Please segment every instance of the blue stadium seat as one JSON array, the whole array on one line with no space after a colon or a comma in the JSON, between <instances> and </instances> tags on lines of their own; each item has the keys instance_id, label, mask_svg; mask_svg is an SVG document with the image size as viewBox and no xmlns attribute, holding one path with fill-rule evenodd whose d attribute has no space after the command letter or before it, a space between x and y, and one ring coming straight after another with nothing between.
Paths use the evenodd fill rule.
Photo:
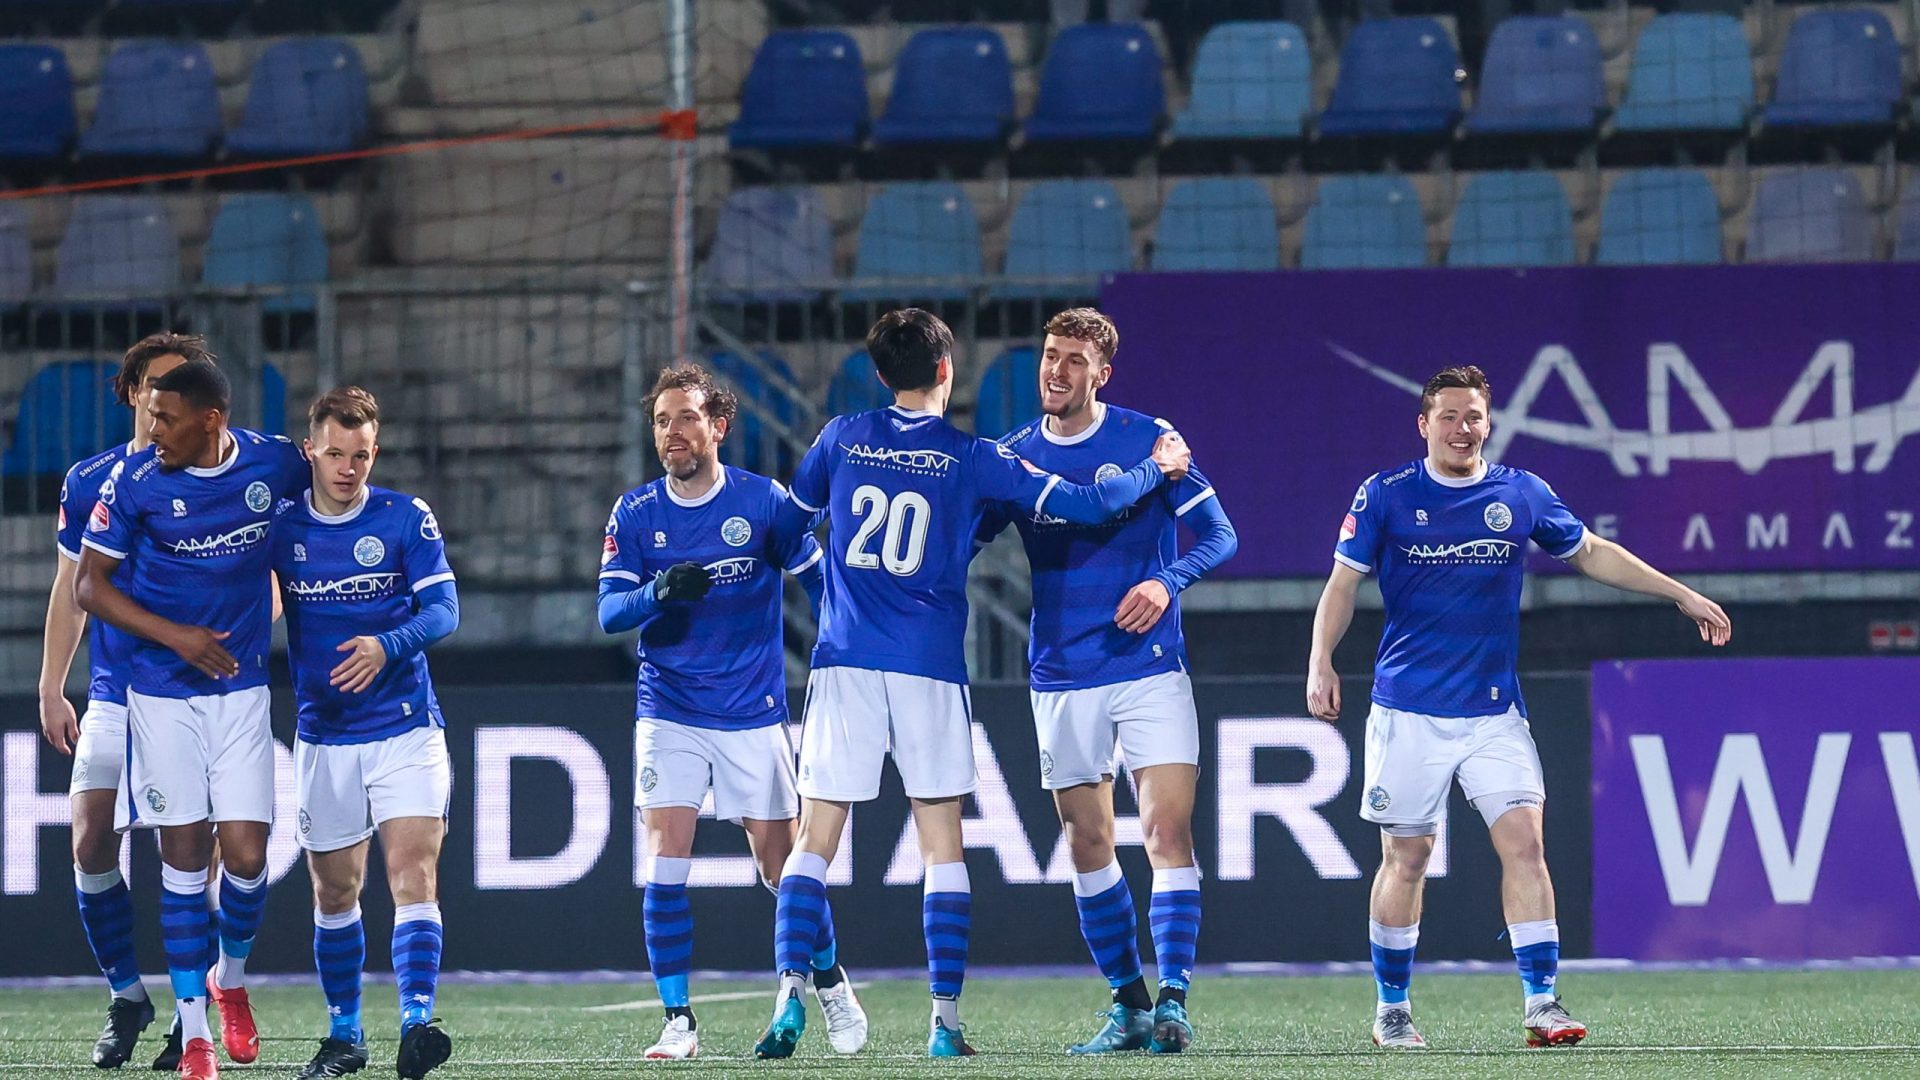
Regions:
<instances>
[{"instance_id":1,"label":"blue stadium seat","mask_svg":"<svg viewBox=\"0 0 1920 1080\"><path fill-rule=\"evenodd\" d=\"M721 301L805 302L817 296L833 276L833 243L831 227L817 191L806 187L754 187L735 190L723 204L703 275L710 296Z\"/></svg>"},{"instance_id":2,"label":"blue stadium seat","mask_svg":"<svg viewBox=\"0 0 1920 1080\"><path fill-rule=\"evenodd\" d=\"M831 415L847 415L886 407L892 404L894 397L891 391L880 379L869 354L863 349L852 353L845 358L830 383L827 398L827 412Z\"/></svg>"},{"instance_id":3,"label":"blue stadium seat","mask_svg":"<svg viewBox=\"0 0 1920 1080\"><path fill-rule=\"evenodd\" d=\"M1172 127L1176 139L1294 138L1302 134L1306 118L1312 109L1312 58L1303 32L1291 22L1227 22L1211 28L1198 45L1192 73L1192 90L1188 105L1176 118Z\"/></svg>"},{"instance_id":4,"label":"blue stadium seat","mask_svg":"<svg viewBox=\"0 0 1920 1080\"><path fill-rule=\"evenodd\" d=\"M1902 93L1900 47L1885 15L1875 10L1831 10L1809 9L1793 22L1783 50L1773 101L1762 113L1766 124L1789 127L1823 127L1891 124Z\"/></svg>"},{"instance_id":5,"label":"blue stadium seat","mask_svg":"<svg viewBox=\"0 0 1920 1080\"><path fill-rule=\"evenodd\" d=\"M865 74L859 47L849 35L833 30L779 30L767 36L757 51L741 93L739 118L730 128L730 144L735 148L853 147L862 139L869 120Z\"/></svg>"},{"instance_id":6,"label":"blue stadium seat","mask_svg":"<svg viewBox=\"0 0 1920 1080\"><path fill-rule=\"evenodd\" d=\"M0 471L9 476L58 476L74 462L131 438L131 411L116 400L111 384L119 365L103 360L53 362L36 371L23 389L13 438L0 462Z\"/></svg>"},{"instance_id":7,"label":"blue stadium seat","mask_svg":"<svg viewBox=\"0 0 1920 1080\"><path fill-rule=\"evenodd\" d=\"M1658 16L1641 32L1632 60L1624 100L1614 119L1622 131L1736 131L1742 128L1755 99L1753 70L1748 41L1740 20L1730 15L1678 13Z\"/></svg>"},{"instance_id":8,"label":"blue stadium seat","mask_svg":"<svg viewBox=\"0 0 1920 1080\"><path fill-rule=\"evenodd\" d=\"M785 476L795 463L788 446L774 439L770 430L757 414L743 402L731 431L721 445L722 462L765 475ZM759 403L783 425L791 427L795 419L792 400L772 387L756 366L732 352L716 351L708 356L708 367L728 382L739 397ZM782 357L763 350L757 357L790 383L795 381L791 370Z\"/></svg>"},{"instance_id":9,"label":"blue stadium seat","mask_svg":"<svg viewBox=\"0 0 1920 1080\"><path fill-rule=\"evenodd\" d=\"M325 283L329 275L329 251L317 211L303 195L241 194L225 198L214 220L204 251L203 284L218 287L295 286ZM305 291L265 299L262 309L271 313L312 312L315 296Z\"/></svg>"},{"instance_id":10,"label":"blue stadium seat","mask_svg":"<svg viewBox=\"0 0 1920 1080\"><path fill-rule=\"evenodd\" d=\"M1146 139L1152 137L1166 109L1160 55L1153 39L1140 24L1083 24L1064 28L1056 36L1046 58L1034 111L1025 124L1026 137L1031 141Z\"/></svg>"},{"instance_id":11,"label":"blue stadium seat","mask_svg":"<svg viewBox=\"0 0 1920 1080\"><path fill-rule=\"evenodd\" d=\"M1574 264L1576 256L1571 209L1559 181L1550 171L1494 172L1476 175L1468 182L1455 209L1447 265L1457 267L1558 266Z\"/></svg>"},{"instance_id":12,"label":"blue stadium seat","mask_svg":"<svg viewBox=\"0 0 1920 1080\"><path fill-rule=\"evenodd\" d=\"M1301 266L1308 269L1347 269L1415 267L1427 265L1426 229L1419 196L1408 179L1393 174L1328 177L1319 183L1315 201L1306 213Z\"/></svg>"},{"instance_id":13,"label":"blue stadium seat","mask_svg":"<svg viewBox=\"0 0 1920 1080\"><path fill-rule=\"evenodd\" d=\"M181 282L180 246L165 206L154 196L134 195L130 196L81 196L74 201L66 230L57 250L54 286L58 295L81 299L103 298L158 299L178 290Z\"/></svg>"},{"instance_id":14,"label":"blue stadium seat","mask_svg":"<svg viewBox=\"0 0 1920 1080\"><path fill-rule=\"evenodd\" d=\"M255 64L242 120L227 137L227 149L237 155L263 157L332 153L354 149L364 142L369 128L368 80L358 50L346 41L324 38L286 40L267 49Z\"/></svg>"},{"instance_id":15,"label":"blue stadium seat","mask_svg":"<svg viewBox=\"0 0 1920 1080\"><path fill-rule=\"evenodd\" d=\"M1448 131L1461 113L1461 94L1455 75L1461 67L1454 43L1441 23L1422 16L1365 21L1353 28L1342 51L1337 82L1327 111L1320 118L1319 131L1326 135L1439 134Z\"/></svg>"},{"instance_id":16,"label":"blue stadium seat","mask_svg":"<svg viewBox=\"0 0 1920 1080\"><path fill-rule=\"evenodd\" d=\"M850 288L842 294L846 299L959 298L968 294L968 280L984 272L979 228L973 205L961 186L950 182L889 184L872 198L860 228ZM951 282L892 287L883 282L917 279Z\"/></svg>"},{"instance_id":17,"label":"blue stadium seat","mask_svg":"<svg viewBox=\"0 0 1920 1080\"><path fill-rule=\"evenodd\" d=\"M1920 261L1920 186L1911 182L1895 213L1894 230L1895 234L1893 258L1902 261Z\"/></svg>"},{"instance_id":18,"label":"blue stadium seat","mask_svg":"<svg viewBox=\"0 0 1920 1080\"><path fill-rule=\"evenodd\" d=\"M223 127L214 69L205 48L197 44L177 44L154 41L133 41L120 45L108 58L99 83L99 100L92 123L78 141L81 156L173 158L201 158L209 155L220 138Z\"/></svg>"},{"instance_id":19,"label":"blue stadium seat","mask_svg":"<svg viewBox=\"0 0 1920 1080\"><path fill-rule=\"evenodd\" d=\"M1763 176L1756 187L1748 224L1746 261L1792 263L1866 261L1873 257L1874 221L1857 178L1848 170L1833 168L1799 168Z\"/></svg>"},{"instance_id":20,"label":"blue stadium seat","mask_svg":"<svg viewBox=\"0 0 1920 1080\"><path fill-rule=\"evenodd\" d=\"M1038 350L1031 346L1022 346L1003 352L991 363L983 374L975 410L975 433L983 438L998 439L1040 414Z\"/></svg>"},{"instance_id":21,"label":"blue stadium seat","mask_svg":"<svg viewBox=\"0 0 1920 1080\"><path fill-rule=\"evenodd\" d=\"M59 48L37 45L0 45L0 101L7 103L0 111L0 158L36 161L63 157L74 136L76 125L72 78L63 52Z\"/></svg>"},{"instance_id":22,"label":"blue stadium seat","mask_svg":"<svg viewBox=\"0 0 1920 1080\"><path fill-rule=\"evenodd\" d=\"M1156 227L1152 268L1161 271L1251 271L1279 269L1279 240L1275 208L1266 187L1252 176L1192 179L1178 184L1169 193Z\"/></svg>"},{"instance_id":23,"label":"blue stadium seat","mask_svg":"<svg viewBox=\"0 0 1920 1080\"><path fill-rule=\"evenodd\" d=\"M1720 212L1716 196L1706 175L1694 169L1634 169L1621 176L1609 190L1602 208L1596 264L1617 266L1691 264L1716 264L1723 260Z\"/></svg>"},{"instance_id":24,"label":"blue stadium seat","mask_svg":"<svg viewBox=\"0 0 1920 1080\"><path fill-rule=\"evenodd\" d=\"M273 363L263 363L259 373L261 400L260 426L259 430L266 434L286 434L286 411L287 388L284 376Z\"/></svg>"},{"instance_id":25,"label":"blue stadium seat","mask_svg":"<svg viewBox=\"0 0 1920 1080\"><path fill-rule=\"evenodd\" d=\"M1130 269L1132 262L1131 234L1126 209L1112 185L1103 180L1054 180L1034 185L1016 207L1009 226L1005 276L1011 279L1036 279L1005 285L1000 294L1007 297L1048 297L1091 293L1101 275Z\"/></svg>"},{"instance_id":26,"label":"blue stadium seat","mask_svg":"<svg viewBox=\"0 0 1920 1080\"><path fill-rule=\"evenodd\" d=\"M896 60L894 82L884 113L872 129L877 144L996 142L1004 137L1012 121L1014 110L1011 67L1001 35L984 26L924 29L909 39Z\"/></svg>"},{"instance_id":27,"label":"blue stadium seat","mask_svg":"<svg viewBox=\"0 0 1920 1080\"><path fill-rule=\"evenodd\" d=\"M25 208L16 203L0 203L0 302L11 302L25 299L33 289L33 269L28 217Z\"/></svg>"},{"instance_id":28,"label":"blue stadium seat","mask_svg":"<svg viewBox=\"0 0 1920 1080\"><path fill-rule=\"evenodd\" d=\"M1600 47L1587 21L1576 17L1525 16L1506 19L1495 28L1483 62L1476 105L1465 125L1474 134L1578 132L1594 129L1597 113L1607 105Z\"/></svg>"}]
</instances>

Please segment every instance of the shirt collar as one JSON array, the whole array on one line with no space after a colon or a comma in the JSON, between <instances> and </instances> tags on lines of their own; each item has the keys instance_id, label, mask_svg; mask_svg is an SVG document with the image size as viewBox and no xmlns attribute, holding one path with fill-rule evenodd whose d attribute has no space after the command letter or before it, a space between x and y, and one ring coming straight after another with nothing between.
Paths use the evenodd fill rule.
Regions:
<instances>
[{"instance_id":1,"label":"shirt collar","mask_svg":"<svg viewBox=\"0 0 1920 1080\"><path fill-rule=\"evenodd\" d=\"M1483 457L1479 467L1473 474L1463 478L1449 477L1438 472L1427 459L1422 459L1422 465L1428 477L1440 485L1451 488L1467 488L1478 484L1484 480L1488 472L1488 464Z\"/></svg>"},{"instance_id":2,"label":"shirt collar","mask_svg":"<svg viewBox=\"0 0 1920 1080\"><path fill-rule=\"evenodd\" d=\"M188 474L199 477L212 477L222 475L232 468L240 455L240 442L230 431L224 432L224 438L230 444L221 462L214 467L206 468L186 465L185 470Z\"/></svg>"},{"instance_id":3,"label":"shirt collar","mask_svg":"<svg viewBox=\"0 0 1920 1080\"><path fill-rule=\"evenodd\" d=\"M313 493L310 487L306 493L306 504L310 515L318 522L324 524L342 524L353 521L361 514L370 501L370 487L363 486L355 503L346 510L337 515L328 515L319 511L313 502Z\"/></svg>"},{"instance_id":4,"label":"shirt collar","mask_svg":"<svg viewBox=\"0 0 1920 1080\"><path fill-rule=\"evenodd\" d=\"M668 497L675 505L686 508L695 508L706 505L715 499L726 485L726 469L724 465L719 469L718 479L704 494L691 499L680 496L674 491L671 480L664 480L663 485Z\"/></svg>"},{"instance_id":5,"label":"shirt collar","mask_svg":"<svg viewBox=\"0 0 1920 1080\"><path fill-rule=\"evenodd\" d=\"M1094 405L1094 418L1087 428L1074 435L1068 436L1058 435L1051 430L1053 418L1049 416L1043 417L1040 430L1044 438L1051 443L1064 446L1080 444L1091 438L1101 427L1107 414L1107 407L1104 403L1096 401Z\"/></svg>"}]
</instances>

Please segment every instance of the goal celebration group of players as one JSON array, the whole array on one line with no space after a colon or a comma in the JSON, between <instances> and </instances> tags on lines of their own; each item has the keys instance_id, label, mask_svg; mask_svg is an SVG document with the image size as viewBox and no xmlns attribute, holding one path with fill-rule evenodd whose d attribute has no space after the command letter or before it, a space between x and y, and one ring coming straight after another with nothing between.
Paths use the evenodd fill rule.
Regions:
<instances>
[{"instance_id":1,"label":"goal celebration group of players","mask_svg":"<svg viewBox=\"0 0 1920 1080\"><path fill-rule=\"evenodd\" d=\"M665 1021L647 1059L691 1059L701 1048L688 985L695 935L688 879L701 806L743 827L773 905L774 1004L755 1056L785 1059L803 1042L811 993L833 1052L859 1053L869 1024L839 958L826 880L853 803L875 799L889 757L910 800L924 873L930 1056L972 1055L959 1018L972 919L961 815L976 782L964 643L970 560L1011 524L1032 568L1031 697L1041 773L1068 837L1081 933L1111 996L1102 1026L1068 1053L1183 1052L1196 1038L1188 1010L1204 896L1191 835L1200 735L1179 615L1179 593L1236 552L1235 530L1172 423L1099 400L1114 371L1119 332L1101 312L1076 307L1047 322L1038 375L1042 415L995 443L947 422L954 375L952 332L930 312L890 311L871 328L866 347L895 404L829 420L787 486L719 461L739 407L733 394L694 364L664 370L644 403L665 476L621 495L606 523L596 606L606 633L637 632L635 795L648 844L641 923ZM366 939L358 899L371 837L378 832L394 906L392 950L400 1009L399 1076L420 1077L451 1055L452 1041L433 1014L442 936L434 881L452 772L423 651L455 630L459 609L438 523L426 501L369 485L381 415L365 389L332 389L312 403L305 445L228 426L228 383L198 340L164 333L129 350L116 389L136 413L134 441L73 466L64 489L40 703L47 738L76 757L71 788L76 887L82 923L113 995L93 1061L118 1067L155 1015L134 959L134 910L117 866L118 829L158 827L163 879L161 928L175 1003L174 1030L157 1066L203 1080L218 1075L206 1004L217 1006L227 1056L248 1063L258 1054L244 971L264 902L274 783L265 668L272 620L284 609L297 710L298 833L314 884L314 952L329 1028L302 1077L345 1076L369 1064L360 1003ZM1529 541L1599 582L1671 600L1713 646L1732 634L1722 609L1586 527L1536 475L1482 458L1493 415L1491 387L1477 367L1451 367L1427 382L1416 424L1426 454L1365 479L1341 525L1308 656L1308 710L1332 722L1342 706L1331 654L1349 626L1361 580L1377 573L1386 614L1366 728L1361 816L1381 827L1383 855L1369 907L1378 1045L1422 1048L1409 998L1426 864L1454 782L1485 818L1502 866L1502 906L1524 992L1522 1025L1528 1045L1572 1045L1587 1035L1557 997L1558 934L1543 847L1544 784L1516 675L1520 591ZM788 736L781 593L788 573L804 585L819 621L797 754ZM1152 880L1147 914L1155 969L1143 966L1135 901L1115 856L1113 779L1123 764L1135 784ZM61 691L88 614L94 615L88 709L78 720Z\"/></svg>"}]
</instances>

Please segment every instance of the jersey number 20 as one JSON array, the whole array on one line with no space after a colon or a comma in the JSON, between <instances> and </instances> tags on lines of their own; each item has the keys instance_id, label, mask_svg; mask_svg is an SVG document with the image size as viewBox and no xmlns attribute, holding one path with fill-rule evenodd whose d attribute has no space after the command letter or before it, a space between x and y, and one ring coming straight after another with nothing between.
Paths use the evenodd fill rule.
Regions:
<instances>
[{"instance_id":1,"label":"jersey number 20","mask_svg":"<svg viewBox=\"0 0 1920 1080\"><path fill-rule=\"evenodd\" d=\"M882 567L896 576L910 576L922 566L931 507L923 495L912 491L901 492L891 498L878 486L864 485L852 492L852 514L864 519L848 546L844 562L848 567L867 569ZM885 530L879 554L866 550L873 537L884 526Z\"/></svg>"}]
</instances>

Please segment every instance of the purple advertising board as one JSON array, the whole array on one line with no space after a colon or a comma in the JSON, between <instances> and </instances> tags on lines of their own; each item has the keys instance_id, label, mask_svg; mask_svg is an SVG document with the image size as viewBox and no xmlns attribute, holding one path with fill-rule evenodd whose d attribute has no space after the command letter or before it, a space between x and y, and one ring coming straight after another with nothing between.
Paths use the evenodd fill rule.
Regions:
<instances>
[{"instance_id":1,"label":"purple advertising board","mask_svg":"<svg viewBox=\"0 0 1920 1080\"><path fill-rule=\"evenodd\" d=\"M1595 955L1646 961L1752 957L1777 960L1920 955L1920 768L1915 762L1916 701L1920 701L1920 659L1846 659L1638 661L1595 664L1592 681L1593 940Z\"/></svg>"},{"instance_id":2,"label":"purple advertising board","mask_svg":"<svg viewBox=\"0 0 1920 1080\"><path fill-rule=\"evenodd\" d=\"M1540 473L1591 526L1671 571L1920 568L1920 450L1903 449L1920 418L1920 265L1878 265L1381 271L1118 275L1103 290L1102 305L1117 321L1123 342L1107 398L1167 418L1182 429L1240 532L1240 554L1221 571L1228 577L1324 575L1343 514L1362 480L1425 453L1415 425L1420 387L1435 370L1472 363L1488 372L1496 394L1489 458Z\"/></svg>"}]
</instances>

